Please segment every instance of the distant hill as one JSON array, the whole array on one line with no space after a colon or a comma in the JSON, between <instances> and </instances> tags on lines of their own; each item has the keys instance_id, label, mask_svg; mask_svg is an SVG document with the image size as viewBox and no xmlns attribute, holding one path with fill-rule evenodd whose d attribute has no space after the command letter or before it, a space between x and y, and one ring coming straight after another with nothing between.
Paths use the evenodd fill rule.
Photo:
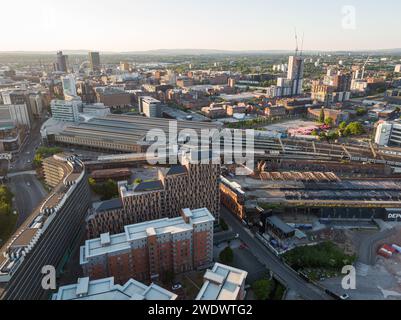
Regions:
<instances>
[{"instance_id":1,"label":"distant hill","mask_svg":"<svg viewBox=\"0 0 401 320\"><path fill-rule=\"evenodd\" d=\"M157 50L138 51L116 52L104 51L100 51L101 54L108 55L150 55L159 56L200 55L232 55L255 54L273 54L277 55L282 54L292 54L294 50L245 50L241 51L231 50L197 49L155 49ZM320 50L305 50L304 55L320 53L345 55L350 53L353 54L365 54L367 53L381 55L401 55L401 48L396 48L392 49L354 50L347 51L343 50L324 51ZM20 55L55 55L57 51L0 51L0 55L13 55L11 54ZM60 50L67 55L87 55L90 50Z\"/></svg>"}]
</instances>

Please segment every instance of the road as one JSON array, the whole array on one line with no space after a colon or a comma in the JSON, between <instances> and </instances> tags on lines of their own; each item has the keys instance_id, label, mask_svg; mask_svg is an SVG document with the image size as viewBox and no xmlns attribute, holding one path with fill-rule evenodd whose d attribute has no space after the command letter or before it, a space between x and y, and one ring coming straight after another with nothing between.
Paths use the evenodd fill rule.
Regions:
<instances>
[{"instance_id":1,"label":"road","mask_svg":"<svg viewBox=\"0 0 401 320\"><path fill-rule=\"evenodd\" d=\"M283 264L279 257L278 257L263 245L260 241L256 239L252 233L241 224L226 208L222 207L221 212L221 216L232 229L236 233L240 234L240 239L249 247L255 257L271 271L284 281L287 287L295 291L303 298L307 300L327 300L331 299L326 293L313 285L304 281L295 271Z\"/></svg>"},{"instance_id":2,"label":"road","mask_svg":"<svg viewBox=\"0 0 401 320\"><path fill-rule=\"evenodd\" d=\"M20 153L16 155L14 160L11 164L9 173L22 171L29 170L33 169L32 163L36 149L40 146L41 142L41 138L40 131L42 123L46 120L42 118L34 121L33 125L24 144Z\"/></svg>"},{"instance_id":3,"label":"road","mask_svg":"<svg viewBox=\"0 0 401 320\"><path fill-rule=\"evenodd\" d=\"M35 175L29 174L25 174L16 176L10 178L8 184L10 188L14 195L14 204L18 211L19 215L17 223L17 228L21 226L40 203L46 197L47 193L43 186L38 180Z\"/></svg>"},{"instance_id":4,"label":"road","mask_svg":"<svg viewBox=\"0 0 401 320\"><path fill-rule=\"evenodd\" d=\"M365 238L363 240L358 251L358 262L367 265L374 265L376 261L376 254L377 246L380 242L389 237L395 234L400 231L398 228L392 228L376 233Z\"/></svg>"}]
</instances>

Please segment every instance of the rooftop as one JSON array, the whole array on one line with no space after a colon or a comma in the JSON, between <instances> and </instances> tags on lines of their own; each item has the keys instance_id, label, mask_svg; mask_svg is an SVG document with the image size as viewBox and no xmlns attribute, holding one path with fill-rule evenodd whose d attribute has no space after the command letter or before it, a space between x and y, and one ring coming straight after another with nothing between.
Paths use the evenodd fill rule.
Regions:
<instances>
[{"instance_id":1,"label":"rooftop","mask_svg":"<svg viewBox=\"0 0 401 320\"><path fill-rule=\"evenodd\" d=\"M106 245L104 239L107 237L103 235L99 238L88 240L86 241L84 246L81 247L81 264L85 264L88 258L91 258L113 252L129 249L131 245L131 242L147 238L150 233L157 236L161 235L176 234L189 231L193 229L193 225L207 222L214 221L214 218L207 208L202 208L193 210L187 209L183 209L183 215L189 218L189 223L186 223L183 217L172 218L167 218L156 220L125 226L125 231L126 232L114 235L108 235L108 240Z\"/></svg>"},{"instance_id":2,"label":"rooftop","mask_svg":"<svg viewBox=\"0 0 401 320\"><path fill-rule=\"evenodd\" d=\"M248 274L246 271L218 263L216 263L211 270L207 270L204 276L205 281L201 289L196 298L196 300L237 300L239 294Z\"/></svg>"},{"instance_id":3,"label":"rooftop","mask_svg":"<svg viewBox=\"0 0 401 320\"><path fill-rule=\"evenodd\" d=\"M166 290L159 286L152 283L151 285L147 286L135 280L131 279L123 286L114 283L114 277L90 281L90 278L82 278L78 279L78 283L61 287L57 293L53 295L52 299L55 300L175 300L177 295Z\"/></svg>"}]
</instances>

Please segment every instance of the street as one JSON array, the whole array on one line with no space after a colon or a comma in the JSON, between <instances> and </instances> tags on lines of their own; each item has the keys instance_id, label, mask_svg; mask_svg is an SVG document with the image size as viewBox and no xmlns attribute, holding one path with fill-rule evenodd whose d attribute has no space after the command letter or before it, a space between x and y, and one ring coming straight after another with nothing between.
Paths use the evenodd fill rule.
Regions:
<instances>
[{"instance_id":1,"label":"street","mask_svg":"<svg viewBox=\"0 0 401 320\"><path fill-rule=\"evenodd\" d=\"M285 285L289 288L295 291L303 298L307 300L327 300L332 298L321 290L313 285L304 281L295 271L283 264L279 257L278 257L264 246L261 242L255 238L253 234L246 228L222 205L221 212L221 216L231 227L234 232L239 234L242 241L248 245L255 257L271 271L281 279L285 281Z\"/></svg>"},{"instance_id":2,"label":"street","mask_svg":"<svg viewBox=\"0 0 401 320\"><path fill-rule=\"evenodd\" d=\"M11 177L8 184L10 188L14 195L14 204L19 214L17 223L16 228L20 227L26 220L34 210L46 196L47 192L42 185L38 180L35 175L29 174L24 174Z\"/></svg>"}]
</instances>

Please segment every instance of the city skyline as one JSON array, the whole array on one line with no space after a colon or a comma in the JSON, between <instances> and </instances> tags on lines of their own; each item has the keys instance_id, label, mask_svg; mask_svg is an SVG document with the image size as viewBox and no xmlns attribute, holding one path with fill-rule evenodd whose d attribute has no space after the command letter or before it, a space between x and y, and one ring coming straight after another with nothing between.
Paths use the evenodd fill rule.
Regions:
<instances>
[{"instance_id":1,"label":"city skyline","mask_svg":"<svg viewBox=\"0 0 401 320\"><path fill-rule=\"evenodd\" d=\"M293 50L295 46L294 29L298 30L299 44L304 33L304 50L323 51L347 51L370 50L401 48L401 43L396 43L397 33L401 26L397 13L401 8L401 4L391 0L384 0L379 8L371 2L356 0L332 3L322 6L318 0L308 0L300 6L297 2L292 0L284 4L273 1L251 0L244 4L239 1L220 1L216 3L209 0L198 3L176 0L165 3L159 0L154 2L117 0L112 3L101 0L95 4L88 2L70 1L67 6L62 1L30 1L20 0L3 4L3 12L13 12L23 6L25 9L16 25L12 14L3 16L3 23L14 26L3 36L0 51L55 51L61 48L72 50L94 50L104 52L123 52L165 49L199 49L237 51ZM30 24L32 17L36 17L38 23Z\"/></svg>"}]
</instances>

